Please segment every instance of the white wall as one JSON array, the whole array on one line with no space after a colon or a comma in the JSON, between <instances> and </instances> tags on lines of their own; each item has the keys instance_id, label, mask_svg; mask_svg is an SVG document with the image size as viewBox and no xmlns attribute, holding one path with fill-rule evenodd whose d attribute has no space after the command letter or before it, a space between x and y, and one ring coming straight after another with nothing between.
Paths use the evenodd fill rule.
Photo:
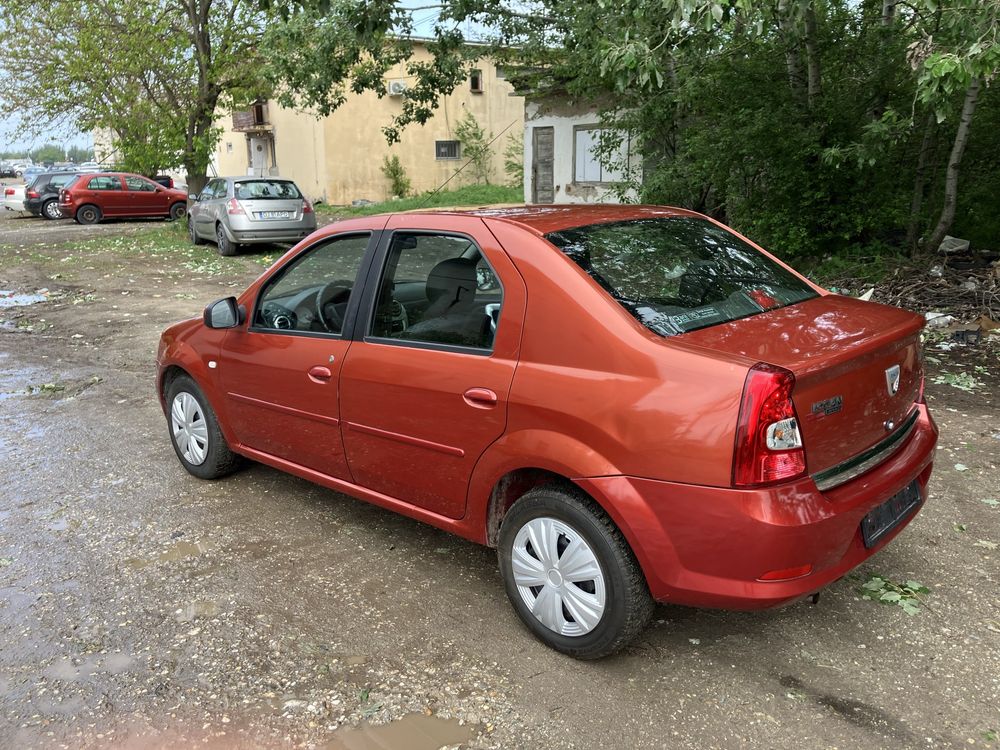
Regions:
<instances>
[{"instance_id":1,"label":"white wall","mask_svg":"<svg viewBox=\"0 0 1000 750\"><path fill-rule=\"evenodd\" d=\"M533 156L533 127L553 127L554 145L554 164L553 168L554 200L555 204L586 203L621 203L611 184L575 183L574 127L599 124L600 120L596 107L580 106L557 100L542 102L528 100L525 106L524 161L524 196L527 203L532 202ZM630 154L630 170L639 177L640 162L634 148ZM637 201L638 197L634 190L626 195L627 201Z\"/></svg>"}]
</instances>

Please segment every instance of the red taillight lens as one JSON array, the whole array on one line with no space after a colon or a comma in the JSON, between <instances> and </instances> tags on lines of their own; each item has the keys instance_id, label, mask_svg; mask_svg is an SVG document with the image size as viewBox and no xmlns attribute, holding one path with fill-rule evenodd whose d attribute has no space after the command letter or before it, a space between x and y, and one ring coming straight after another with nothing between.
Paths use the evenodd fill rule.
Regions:
<instances>
[{"instance_id":1,"label":"red taillight lens","mask_svg":"<svg viewBox=\"0 0 1000 750\"><path fill-rule=\"evenodd\" d=\"M14 189L12 188L7 188L4 193L6 197L14 194Z\"/></svg>"},{"instance_id":2,"label":"red taillight lens","mask_svg":"<svg viewBox=\"0 0 1000 750\"><path fill-rule=\"evenodd\" d=\"M733 485L737 487L753 487L786 481L803 475L806 470L805 455L791 394L795 383L794 375L787 370L760 362L750 370L744 386L734 452Z\"/></svg>"},{"instance_id":3,"label":"red taillight lens","mask_svg":"<svg viewBox=\"0 0 1000 750\"><path fill-rule=\"evenodd\" d=\"M914 403L922 404L926 403L924 391L925 391L925 377L922 372L919 379L918 393Z\"/></svg>"},{"instance_id":4,"label":"red taillight lens","mask_svg":"<svg viewBox=\"0 0 1000 750\"><path fill-rule=\"evenodd\" d=\"M245 211L239 202L236 198L231 198L227 203L227 213L230 215L245 215Z\"/></svg>"},{"instance_id":5,"label":"red taillight lens","mask_svg":"<svg viewBox=\"0 0 1000 750\"><path fill-rule=\"evenodd\" d=\"M303 214L313 213L313 208L311 204L307 199L303 199L303 206L302 210Z\"/></svg>"},{"instance_id":6,"label":"red taillight lens","mask_svg":"<svg viewBox=\"0 0 1000 750\"><path fill-rule=\"evenodd\" d=\"M39 198L39 193L35 191L31 190L27 190L29 191L26 191L26 197L31 199L35 199Z\"/></svg>"}]
</instances>

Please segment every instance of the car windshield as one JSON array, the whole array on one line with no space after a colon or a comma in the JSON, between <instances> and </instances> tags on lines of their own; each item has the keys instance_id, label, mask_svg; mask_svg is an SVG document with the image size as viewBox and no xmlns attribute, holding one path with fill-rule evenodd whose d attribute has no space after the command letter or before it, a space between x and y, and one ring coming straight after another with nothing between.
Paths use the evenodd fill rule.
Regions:
<instances>
[{"instance_id":1,"label":"car windshield","mask_svg":"<svg viewBox=\"0 0 1000 750\"><path fill-rule=\"evenodd\" d=\"M818 296L809 285L732 233L706 220L693 217L671 217L590 225L548 234L546 238L581 267L609 294L648 329L662 336L670 336L731 321L789 305Z\"/></svg>"},{"instance_id":2,"label":"car windshield","mask_svg":"<svg viewBox=\"0 0 1000 750\"><path fill-rule=\"evenodd\" d=\"M274 180L253 180L238 182L235 186L235 197L240 200L297 199L302 198L294 182Z\"/></svg>"}]
</instances>

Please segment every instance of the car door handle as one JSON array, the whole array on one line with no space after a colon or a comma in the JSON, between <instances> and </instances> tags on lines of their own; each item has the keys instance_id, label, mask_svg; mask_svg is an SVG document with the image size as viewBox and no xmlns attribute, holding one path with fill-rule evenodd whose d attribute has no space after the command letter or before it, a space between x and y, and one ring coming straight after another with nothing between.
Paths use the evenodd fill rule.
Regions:
<instances>
[{"instance_id":1,"label":"car door handle","mask_svg":"<svg viewBox=\"0 0 1000 750\"><path fill-rule=\"evenodd\" d=\"M465 402L474 407L479 408L490 408L495 407L498 401L497 394L490 389L478 387L474 387L467 390L463 395Z\"/></svg>"},{"instance_id":2,"label":"car door handle","mask_svg":"<svg viewBox=\"0 0 1000 750\"><path fill-rule=\"evenodd\" d=\"M332 378L332 373L329 368L322 366L314 366L308 371L308 375L314 382L323 382Z\"/></svg>"}]
</instances>

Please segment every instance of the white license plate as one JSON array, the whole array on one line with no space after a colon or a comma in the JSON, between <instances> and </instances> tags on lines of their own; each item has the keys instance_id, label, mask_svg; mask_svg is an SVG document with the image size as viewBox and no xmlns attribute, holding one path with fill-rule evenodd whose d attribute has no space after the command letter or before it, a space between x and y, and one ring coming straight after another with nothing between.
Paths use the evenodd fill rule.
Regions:
<instances>
[{"instance_id":1,"label":"white license plate","mask_svg":"<svg viewBox=\"0 0 1000 750\"><path fill-rule=\"evenodd\" d=\"M291 215L289 211L264 211L256 213L259 219L288 219Z\"/></svg>"}]
</instances>

